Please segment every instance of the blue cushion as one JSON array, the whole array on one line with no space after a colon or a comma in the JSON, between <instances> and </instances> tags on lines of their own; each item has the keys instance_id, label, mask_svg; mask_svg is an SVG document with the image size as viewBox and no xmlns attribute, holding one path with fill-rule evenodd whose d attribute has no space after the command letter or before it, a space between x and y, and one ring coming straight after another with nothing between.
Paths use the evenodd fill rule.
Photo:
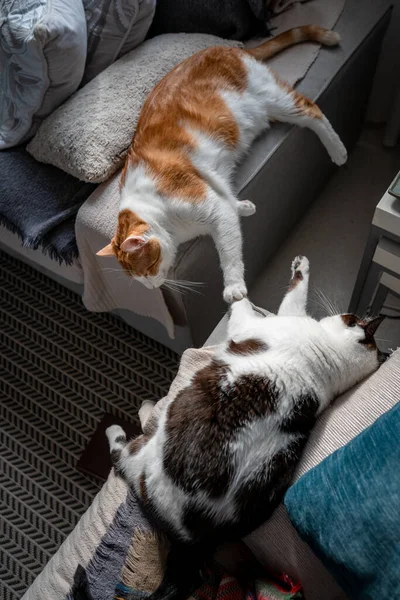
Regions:
<instances>
[{"instance_id":1,"label":"blue cushion","mask_svg":"<svg viewBox=\"0 0 400 600\"><path fill-rule=\"evenodd\" d=\"M325 565L351 599L374 600L400 597L400 402L347 445L337 451L301 478L285 495L285 505L291 520L299 533Z\"/></svg>"}]
</instances>

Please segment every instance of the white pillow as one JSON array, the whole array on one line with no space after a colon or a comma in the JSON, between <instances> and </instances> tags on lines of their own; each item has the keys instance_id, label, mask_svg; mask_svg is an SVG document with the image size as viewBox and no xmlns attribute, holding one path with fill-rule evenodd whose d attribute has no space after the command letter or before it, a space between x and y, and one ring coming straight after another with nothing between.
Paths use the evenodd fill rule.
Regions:
<instances>
[{"instance_id":1,"label":"white pillow","mask_svg":"<svg viewBox=\"0 0 400 600\"><path fill-rule=\"evenodd\" d=\"M87 41L86 23L82 0L17 0L3 3L3 8L0 17L0 125L0 149L9 148L25 141L34 135L42 120L56 108L78 88L83 75L86 57Z\"/></svg>"}]
</instances>

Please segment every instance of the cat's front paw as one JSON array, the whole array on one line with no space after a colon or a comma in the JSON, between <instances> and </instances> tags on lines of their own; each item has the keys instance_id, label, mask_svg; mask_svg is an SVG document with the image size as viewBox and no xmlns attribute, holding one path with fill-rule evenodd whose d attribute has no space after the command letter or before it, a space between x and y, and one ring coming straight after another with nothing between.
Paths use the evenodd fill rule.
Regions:
<instances>
[{"instance_id":1,"label":"cat's front paw","mask_svg":"<svg viewBox=\"0 0 400 600\"><path fill-rule=\"evenodd\" d=\"M299 275L301 274L303 276L309 273L309 261L306 257L302 256L297 256L293 261L291 267L292 279L295 279Z\"/></svg>"},{"instance_id":2,"label":"cat's front paw","mask_svg":"<svg viewBox=\"0 0 400 600\"><path fill-rule=\"evenodd\" d=\"M227 285L224 290L223 295L224 300L229 304L247 297L247 289L245 283L238 283L236 284Z\"/></svg>"}]
</instances>

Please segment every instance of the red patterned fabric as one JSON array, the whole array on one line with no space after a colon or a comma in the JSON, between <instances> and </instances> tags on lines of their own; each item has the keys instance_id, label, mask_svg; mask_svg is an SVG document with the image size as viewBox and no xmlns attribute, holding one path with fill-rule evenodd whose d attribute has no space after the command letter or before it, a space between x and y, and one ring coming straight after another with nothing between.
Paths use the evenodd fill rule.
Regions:
<instances>
[{"instance_id":1,"label":"red patterned fabric","mask_svg":"<svg viewBox=\"0 0 400 600\"><path fill-rule=\"evenodd\" d=\"M294 584L287 575L283 575L278 578L274 578L266 574L263 576L258 577L254 580L242 581L217 568L207 571L205 581L202 585L191 597L195 600L305 600L300 585Z\"/></svg>"}]
</instances>

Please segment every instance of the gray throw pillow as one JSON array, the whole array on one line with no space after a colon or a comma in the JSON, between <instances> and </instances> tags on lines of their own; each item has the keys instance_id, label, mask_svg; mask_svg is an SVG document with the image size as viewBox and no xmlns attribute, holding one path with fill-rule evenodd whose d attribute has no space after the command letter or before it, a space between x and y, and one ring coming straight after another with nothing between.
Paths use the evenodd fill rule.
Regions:
<instances>
[{"instance_id":1,"label":"gray throw pillow","mask_svg":"<svg viewBox=\"0 0 400 600\"><path fill-rule=\"evenodd\" d=\"M56 108L78 88L83 75L86 57L87 35L85 16L81 0L2 0L0 17L0 149L9 148L25 141L34 135L42 120Z\"/></svg>"},{"instance_id":2,"label":"gray throw pillow","mask_svg":"<svg viewBox=\"0 0 400 600\"><path fill-rule=\"evenodd\" d=\"M87 23L88 37L88 44L87 59L83 82L85 84L122 56L142 43L145 38L153 19L156 4L156 0L83 0Z\"/></svg>"}]
</instances>

